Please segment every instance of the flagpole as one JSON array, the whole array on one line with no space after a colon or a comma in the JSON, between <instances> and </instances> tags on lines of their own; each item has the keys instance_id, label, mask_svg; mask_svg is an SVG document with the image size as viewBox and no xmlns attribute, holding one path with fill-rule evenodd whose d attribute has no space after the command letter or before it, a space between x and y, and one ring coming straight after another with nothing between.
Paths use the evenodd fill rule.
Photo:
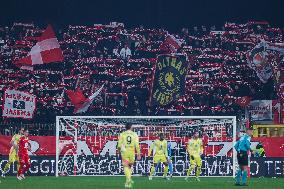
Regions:
<instances>
[{"instance_id":1,"label":"flagpole","mask_svg":"<svg viewBox=\"0 0 284 189\"><path fill-rule=\"evenodd\" d=\"M245 114L246 126L245 124L246 129L250 128L250 115L248 107L249 106L245 106ZM249 179L251 175L250 172L250 162L251 154L249 150L248 152L248 177Z\"/></svg>"},{"instance_id":2,"label":"flagpole","mask_svg":"<svg viewBox=\"0 0 284 189\"><path fill-rule=\"evenodd\" d=\"M248 108L248 106L245 106L245 121L246 121L245 125L246 129L250 127L250 116Z\"/></svg>"},{"instance_id":3,"label":"flagpole","mask_svg":"<svg viewBox=\"0 0 284 189\"><path fill-rule=\"evenodd\" d=\"M279 116L278 120L279 124L282 124L283 120L282 122L282 106L283 106L281 98L279 98L279 105L280 103L279 110Z\"/></svg>"},{"instance_id":4,"label":"flagpole","mask_svg":"<svg viewBox=\"0 0 284 189\"><path fill-rule=\"evenodd\" d=\"M75 89L73 90L76 90L79 83L80 77L81 76L78 76L75 84Z\"/></svg>"}]
</instances>

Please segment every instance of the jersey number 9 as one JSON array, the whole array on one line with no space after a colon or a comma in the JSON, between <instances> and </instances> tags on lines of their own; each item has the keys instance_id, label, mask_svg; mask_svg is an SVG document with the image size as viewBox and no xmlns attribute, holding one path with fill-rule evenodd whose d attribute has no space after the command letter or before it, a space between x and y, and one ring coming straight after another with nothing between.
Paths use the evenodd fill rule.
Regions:
<instances>
[{"instance_id":1,"label":"jersey number 9","mask_svg":"<svg viewBox=\"0 0 284 189\"><path fill-rule=\"evenodd\" d=\"M127 138L127 143L128 145L131 144L132 139L131 136L127 136L126 140Z\"/></svg>"}]
</instances>

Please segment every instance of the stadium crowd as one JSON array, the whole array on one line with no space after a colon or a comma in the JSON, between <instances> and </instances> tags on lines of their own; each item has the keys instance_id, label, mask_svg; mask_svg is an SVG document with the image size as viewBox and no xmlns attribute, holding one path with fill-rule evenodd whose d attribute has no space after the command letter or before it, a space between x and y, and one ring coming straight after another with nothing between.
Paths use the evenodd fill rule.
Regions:
<instances>
[{"instance_id":1,"label":"stadium crowd","mask_svg":"<svg viewBox=\"0 0 284 189\"><path fill-rule=\"evenodd\" d=\"M266 83L262 83L254 71L247 64L246 54L262 39L272 42L283 42L283 31L279 28L271 27L266 21L260 22L251 21L245 24L226 23L222 28L218 29L214 26L210 27L195 27L190 29L184 28L179 32L172 34L177 38L182 40L182 45L177 51L188 56L190 63L186 79L186 94L177 101L165 107L151 107L149 100L156 57L160 54L169 53L169 49L160 47L168 34L166 29L152 29L141 26L136 28L127 28L120 24L85 26L69 26L55 31L64 55L64 61L45 65L37 65L33 71L19 69L12 63L17 59L26 56L44 29L32 24L16 23L12 26L0 27L0 107L3 103L4 92L7 88L21 90L36 95L37 99L36 111L33 120L21 120L20 122L27 124L32 128L34 123L52 123L57 115L73 115L74 108L65 92L65 90L79 88L88 96L105 83L103 90L89 109L84 115L212 115L237 115L240 120L244 114L244 110L235 99L246 96L252 99L277 99L273 78ZM2 129L8 128L15 119L1 119ZM46 133L53 133L53 127L46 127Z\"/></svg>"}]
</instances>

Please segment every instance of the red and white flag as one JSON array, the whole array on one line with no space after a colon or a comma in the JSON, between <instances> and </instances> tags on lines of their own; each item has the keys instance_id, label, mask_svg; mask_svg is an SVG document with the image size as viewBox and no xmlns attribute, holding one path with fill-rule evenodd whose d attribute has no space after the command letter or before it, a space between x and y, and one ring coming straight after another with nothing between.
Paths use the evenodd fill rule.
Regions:
<instances>
[{"instance_id":1,"label":"red and white flag","mask_svg":"<svg viewBox=\"0 0 284 189\"><path fill-rule=\"evenodd\" d=\"M16 118L26 118L28 119L33 118L34 112L36 108L36 98L34 95L20 91L15 90L11 90L7 89L5 92L4 97L3 116L3 117Z\"/></svg>"},{"instance_id":2,"label":"red and white flag","mask_svg":"<svg viewBox=\"0 0 284 189\"><path fill-rule=\"evenodd\" d=\"M58 41L52 28L50 24L48 26L41 36L39 37L37 42L35 46L33 46L31 50L26 57L22 58L15 62L15 64L23 69L33 70L33 65L44 64L55 62L62 62L64 59L63 54Z\"/></svg>"},{"instance_id":3,"label":"red and white flag","mask_svg":"<svg viewBox=\"0 0 284 189\"><path fill-rule=\"evenodd\" d=\"M166 49L170 51L172 53L176 53L179 48L181 47L182 43L179 39L177 39L172 35L168 34L165 40L161 45L160 48L166 50Z\"/></svg>"},{"instance_id":4,"label":"red and white flag","mask_svg":"<svg viewBox=\"0 0 284 189\"><path fill-rule=\"evenodd\" d=\"M247 96L242 96L244 97L240 97L236 99L236 103L242 107L245 107L249 105L251 101L251 97Z\"/></svg>"},{"instance_id":5,"label":"red and white flag","mask_svg":"<svg viewBox=\"0 0 284 189\"><path fill-rule=\"evenodd\" d=\"M99 89L90 96L87 98L85 97L83 93L80 89L76 89L75 91L69 90L66 91L67 94L71 102L75 107L74 113L76 114L79 113L83 113L87 111L89 107L92 103L96 96L98 96L102 90L104 86L103 84Z\"/></svg>"}]
</instances>

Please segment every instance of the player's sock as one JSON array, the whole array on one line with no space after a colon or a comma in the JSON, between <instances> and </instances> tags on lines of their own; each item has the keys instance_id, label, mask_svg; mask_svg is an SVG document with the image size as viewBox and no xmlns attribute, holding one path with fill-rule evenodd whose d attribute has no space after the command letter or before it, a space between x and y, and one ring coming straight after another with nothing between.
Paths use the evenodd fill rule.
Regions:
<instances>
[{"instance_id":1,"label":"player's sock","mask_svg":"<svg viewBox=\"0 0 284 189\"><path fill-rule=\"evenodd\" d=\"M196 172L196 177L199 178L201 172L201 168L202 167L198 166Z\"/></svg>"},{"instance_id":2,"label":"player's sock","mask_svg":"<svg viewBox=\"0 0 284 189\"><path fill-rule=\"evenodd\" d=\"M10 164L11 166L12 162L8 161L3 170L4 173L6 173L10 167Z\"/></svg>"},{"instance_id":3,"label":"player's sock","mask_svg":"<svg viewBox=\"0 0 284 189\"><path fill-rule=\"evenodd\" d=\"M129 167L128 166L129 172L129 181L131 185L135 182L132 181L132 169Z\"/></svg>"},{"instance_id":4,"label":"player's sock","mask_svg":"<svg viewBox=\"0 0 284 189\"><path fill-rule=\"evenodd\" d=\"M167 164L164 168L163 178L164 177L166 177L168 172L169 166Z\"/></svg>"},{"instance_id":5,"label":"player's sock","mask_svg":"<svg viewBox=\"0 0 284 189\"><path fill-rule=\"evenodd\" d=\"M23 166L21 164L17 173L17 176L20 176L23 172Z\"/></svg>"},{"instance_id":6,"label":"player's sock","mask_svg":"<svg viewBox=\"0 0 284 189\"><path fill-rule=\"evenodd\" d=\"M155 170L155 168L153 164L150 170L150 177L154 174Z\"/></svg>"},{"instance_id":7,"label":"player's sock","mask_svg":"<svg viewBox=\"0 0 284 189\"><path fill-rule=\"evenodd\" d=\"M131 176L129 175L131 174L130 170L128 166L124 166L124 171L126 178L126 183L130 183Z\"/></svg>"},{"instance_id":8,"label":"player's sock","mask_svg":"<svg viewBox=\"0 0 284 189\"><path fill-rule=\"evenodd\" d=\"M169 163L169 174L172 175L173 173L173 164L171 163Z\"/></svg>"},{"instance_id":9,"label":"player's sock","mask_svg":"<svg viewBox=\"0 0 284 189\"><path fill-rule=\"evenodd\" d=\"M17 161L17 171L19 171L20 165L19 161L18 163Z\"/></svg>"},{"instance_id":10,"label":"player's sock","mask_svg":"<svg viewBox=\"0 0 284 189\"><path fill-rule=\"evenodd\" d=\"M245 185L247 182L248 171L246 170L244 170L242 176L242 185Z\"/></svg>"},{"instance_id":11,"label":"player's sock","mask_svg":"<svg viewBox=\"0 0 284 189\"><path fill-rule=\"evenodd\" d=\"M29 163L25 164L25 165L22 170L22 174L25 174L26 172L30 167L30 163Z\"/></svg>"},{"instance_id":12,"label":"player's sock","mask_svg":"<svg viewBox=\"0 0 284 189\"><path fill-rule=\"evenodd\" d=\"M154 175L157 173L159 165L159 163L157 163L155 167L155 170L153 174Z\"/></svg>"},{"instance_id":13,"label":"player's sock","mask_svg":"<svg viewBox=\"0 0 284 189\"><path fill-rule=\"evenodd\" d=\"M236 178L236 184L240 184L241 174L242 176L242 171L240 168L237 172L236 176L235 180Z\"/></svg>"},{"instance_id":14,"label":"player's sock","mask_svg":"<svg viewBox=\"0 0 284 189\"><path fill-rule=\"evenodd\" d=\"M196 166L190 166L190 167L187 172L187 176L191 176L190 175L192 171L195 167Z\"/></svg>"}]
</instances>

